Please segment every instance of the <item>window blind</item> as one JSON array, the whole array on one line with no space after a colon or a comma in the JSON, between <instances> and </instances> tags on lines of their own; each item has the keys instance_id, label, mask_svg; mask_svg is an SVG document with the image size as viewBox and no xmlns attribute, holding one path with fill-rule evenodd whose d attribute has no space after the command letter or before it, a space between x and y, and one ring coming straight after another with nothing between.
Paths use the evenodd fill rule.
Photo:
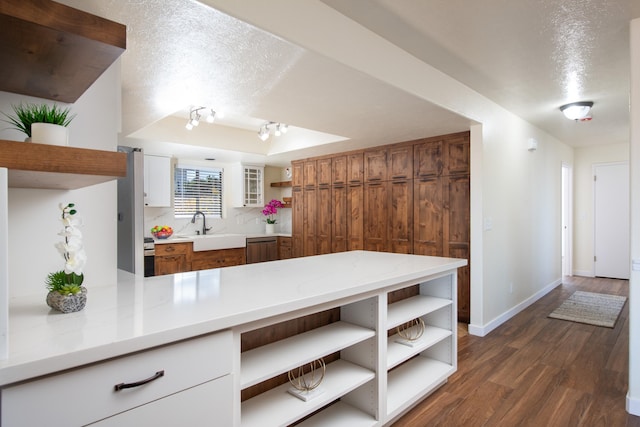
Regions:
<instances>
[{"instance_id":1,"label":"window blind","mask_svg":"<svg viewBox=\"0 0 640 427\"><path fill-rule=\"evenodd\" d=\"M222 218L222 185L223 173L222 169L208 169L178 165L175 169L174 178L175 182L174 189L174 213L176 217L183 216L191 216L197 211L202 211L207 217Z\"/></svg>"}]
</instances>

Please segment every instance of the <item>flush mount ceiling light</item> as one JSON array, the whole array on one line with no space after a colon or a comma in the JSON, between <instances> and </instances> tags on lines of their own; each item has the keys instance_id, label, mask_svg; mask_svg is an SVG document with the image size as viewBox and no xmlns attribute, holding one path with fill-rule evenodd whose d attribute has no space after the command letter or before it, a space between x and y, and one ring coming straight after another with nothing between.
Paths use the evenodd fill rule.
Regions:
<instances>
[{"instance_id":1,"label":"flush mount ceiling light","mask_svg":"<svg viewBox=\"0 0 640 427\"><path fill-rule=\"evenodd\" d=\"M204 107L191 107L189 118L187 123L185 126L187 130L192 130L196 126L198 126L200 121L202 117L201 111L206 110L210 110L206 117L207 123L213 123L216 118L221 118L223 114L215 112L212 108ZM203 112L204 115L207 112Z\"/></svg>"},{"instance_id":2,"label":"flush mount ceiling light","mask_svg":"<svg viewBox=\"0 0 640 427\"><path fill-rule=\"evenodd\" d=\"M275 136L280 136L288 131L288 125L283 123L278 123L270 121L262 125L259 130L258 133L259 138L263 141L265 141L269 138L272 128Z\"/></svg>"},{"instance_id":3,"label":"flush mount ceiling light","mask_svg":"<svg viewBox=\"0 0 640 427\"><path fill-rule=\"evenodd\" d=\"M571 120L580 121L591 120L590 111L594 103L590 101L581 101L567 104L560 107L560 109L567 118Z\"/></svg>"}]
</instances>

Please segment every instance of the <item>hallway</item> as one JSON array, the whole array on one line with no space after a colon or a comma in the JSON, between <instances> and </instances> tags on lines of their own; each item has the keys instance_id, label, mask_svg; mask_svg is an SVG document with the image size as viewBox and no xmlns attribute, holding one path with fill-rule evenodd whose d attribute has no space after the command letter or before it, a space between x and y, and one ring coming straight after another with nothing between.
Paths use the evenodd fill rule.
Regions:
<instances>
[{"instance_id":1,"label":"hallway","mask_svg":"<svg viewBox=\"0 0 640 427\"><path fill-rule=\"evenodd\" d=\"M459 327L458 370L443 387L395 423L393 427L418 426L566 426L640 427L640 417L631 416L624 410L628 379L628 300L613 330L612 329L547 318L549 314L576 290L628 296L628 280L575 277L565 277L563 284L484 338L467 335L465 325Z\"/></svg>"}]
</instances>

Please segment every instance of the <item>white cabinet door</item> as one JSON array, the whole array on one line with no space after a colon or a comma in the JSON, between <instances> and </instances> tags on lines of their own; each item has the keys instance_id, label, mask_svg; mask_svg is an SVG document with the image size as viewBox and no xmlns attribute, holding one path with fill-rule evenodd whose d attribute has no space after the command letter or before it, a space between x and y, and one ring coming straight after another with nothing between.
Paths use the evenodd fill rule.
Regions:
<instances>
[{"instance_id":1,"label":"white cabinet door","mask_svg":"<svg viewBox=\"0 0 640 427\"><path fill-rule=\"evenodd\" d=\"M234 194L233 199L235 207L264 207L264 167L253 165L236 165L232 170L234 184L233 189Z\"/></svg>"},{"instance_id":2,"label":"white cabinet door","mask_svg":"<svg viewBox=\"0 0 640 427\"><path fill-rule=\"evenodd\" d=\"M206 383L114 416L90 425L97 427L147 426L162 427L171 427L180 426L184 427L217 426L233 426L233 390L232 375L226 376Z\"/></svg>"},{"instance_id":3,"label":"white cabinet door","mask_svg":"<svg viewBox=\"0 0 640 427\"><path fill-rule=\"evenodd\" d=\"M167 157L151 155L144 155L144 190L145 194L144 201L146 207L171 207L171 158Z\"/></svg>"}]
</instances>

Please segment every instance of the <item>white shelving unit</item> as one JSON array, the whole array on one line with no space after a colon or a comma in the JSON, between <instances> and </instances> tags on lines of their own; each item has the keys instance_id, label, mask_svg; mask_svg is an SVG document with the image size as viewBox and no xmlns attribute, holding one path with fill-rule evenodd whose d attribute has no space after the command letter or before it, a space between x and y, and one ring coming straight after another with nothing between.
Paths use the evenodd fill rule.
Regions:
<instances>
[{"instance_id":1,"label":"white shelving unit","mask_svg":"<svg viewBox=\"0 0 640 427\"><path fill-rule=\"evenodd\" d=\"M305 402L286 392L292 385L286 383L251 398L241 404L240 417L242 427L271 425L286 426L314 414L299 424L306 427L329 426L361 427L380 426L389 423L443 384L457 368L456 349L456 276L454 272L418 284L420 294L388 305L388 290L382 290L372 296L340 306L340 321L288 338L244 352L240 356L239 390L243 390L327 355L339 352L340 359L327 365L325 377L321 385L322 394ZM417 318L421 318L425 324L424 335L410 346L396 342L398 336L388 332ZM282 320L289 320L297 318L293 316ZM258 324L255 329L266 325Z\"/></svg>"}]
</instances>

